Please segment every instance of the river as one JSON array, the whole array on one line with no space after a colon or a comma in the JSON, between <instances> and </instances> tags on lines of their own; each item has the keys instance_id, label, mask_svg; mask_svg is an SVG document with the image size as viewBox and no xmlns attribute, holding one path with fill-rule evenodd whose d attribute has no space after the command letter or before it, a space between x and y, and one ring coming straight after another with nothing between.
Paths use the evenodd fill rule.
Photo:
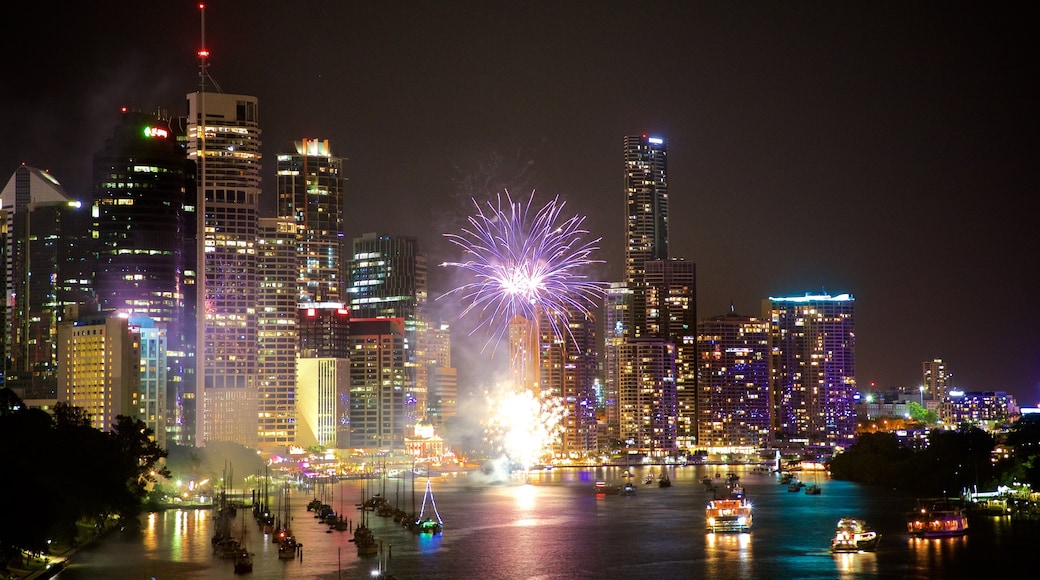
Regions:
<instances>
[{"instance_id":1,"label":"river","mask_svg":"<svg viewBox=\"0 0 1040 580\"><path fill-rule=\"evenodd\" d=\"M254 572L243 578L268 579L299 578L332 579L370 578L378 568L400 579L648 579L703 578L719 579L876 578L1007 578L1030 561L1040 536L1040 520L973 515L967 537L919 540L906 535L904 515L913 506L913 498L894 491L818 477L822 494L791 493L772 476L739 467L721 469L737 472L754 507L754 528L749 534L706 534L704 504L712 497L700 480L718 470L711 466L668 467L673 486L641 485L647 467L634 468L636 495L596 497L592 490L596 480L621 483L622 468L560 469L532 472L526 485L522 480L494 481L479 473L444 475L430 479L436 506L445 523L443 535L417 537L389 519L371 514L369 524L383 545L383 555L359 558L349 532L329 532L305 507L313 492L294 492L291 503L294 533L303 545L302 559L278 560L277 546L258 530L248 509L240 510L236 530L246 529L246 544L256 554ZM128 579L233 578L232 563L214 556L210 542L215 527L211 510L171 510L142 516L142 534L131 537L112 535L73 556L68 567L55 577L63 580L106 578ZM831 554L828 547L836 521L845 515L863 518L883 535L876 553ZM332 505L357 521L361 513L352 507L362 499L362 481L352 480L335 484ZM410 511L413 498L410 480L389 479L375 484L390 502ZM419 479L415 494L416 510L422 502L425 480Z\"/></svg>"}]
</instances>

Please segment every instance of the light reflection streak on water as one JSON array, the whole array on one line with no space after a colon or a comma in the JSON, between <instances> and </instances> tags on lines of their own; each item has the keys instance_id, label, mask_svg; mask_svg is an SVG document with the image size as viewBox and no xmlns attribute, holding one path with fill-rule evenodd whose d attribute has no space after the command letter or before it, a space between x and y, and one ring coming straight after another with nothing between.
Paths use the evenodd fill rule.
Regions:
<instances>
[{"instance_id":1,"label":"light reflection streak on water","mask_svg":"<svg viewBox=\"0 0 1040 580\"><path fill-rule=\"evenodd\" d=\"M914 537L909 540L909 545L912 552L920 569L928 569L933 566L937 566L945 560L952 560L955 551L967 549L968 536L959 537L935 538L922 538Z\"/></svg>"},{"instance_id":2,"label":"light reflection streak on water","mask_svg":"<svg viewBox=\"0 0 1040 580\"><path fill-rule=\"evenodd\" d=\"M537 497L539 492L536 486L527 483L522 485L511 488L519 515L521 516L514 524L518 526L533 526L538 525L539 520L537 518L527 517L536 511Z\"/></svg>"},{"instance_id":3,"label":"light reflection streak on water","mask_svg":"<svg viewBox=\"0 0 1040 580\"><path fill-rule=\"evenodd\" d=\"M729 533L714 533L708 532L705 537L705 563L707 567L708 577L715 578L745 577L751 562L752 535L748 533L733 534ZM739 573L732 570L735 559Z\"/></svg>"}]
</instances>

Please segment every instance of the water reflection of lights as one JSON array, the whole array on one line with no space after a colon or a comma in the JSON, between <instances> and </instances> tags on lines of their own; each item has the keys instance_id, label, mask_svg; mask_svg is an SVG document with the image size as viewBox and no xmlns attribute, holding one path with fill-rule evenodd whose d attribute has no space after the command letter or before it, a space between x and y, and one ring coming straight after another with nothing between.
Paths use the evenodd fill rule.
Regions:
<instances>
[{"instance_id":1,"label":"water reflection of lights","mask_svg":"<svg viewBox=\"0 0 1040 580\"><path fill-rule=\"evenodd\" d=\"M709 533L706 534L706 546L710 549L719 549L724 550L736 548L743 552L749 548L751 544L751 533L741 533L737 534L729 533Z\"/></svg>"},{"instance_id":2,"label":"water reflection of lights","mask_svg":"<svg viewBox=\"0 0 1040 580\"><path fill-rule=\"evenodd\" d=\"M845 573L866 574L872 575L877 573L877 564L876 553L870 552L843 552L833 554L839 572Z\"/></svg>"},{"instance_id":3,"label":"water reflection of lights","mask_svg":"<svg viewBox=\"0 0 1040 580\"><path fill-rule=\"evenodd\" d=\"M537 487L530 484L525 484L512 488L518 509L525 511L533 510L535 506L538 493Z\"/></svg>"},{"instance_id":4,"label":"water reflection of lights","mask_svg":"<svg viewBox=\"0 0 1040 580\"><path fill-rule=\"evenodd\" d=\"M934 563L949 561L958 550L965 550L967 546L968 536L959 536L961 537L929 538L911 537L909 541L910 548L919 564L926 569Z\"/></svg>"}]
</instances>

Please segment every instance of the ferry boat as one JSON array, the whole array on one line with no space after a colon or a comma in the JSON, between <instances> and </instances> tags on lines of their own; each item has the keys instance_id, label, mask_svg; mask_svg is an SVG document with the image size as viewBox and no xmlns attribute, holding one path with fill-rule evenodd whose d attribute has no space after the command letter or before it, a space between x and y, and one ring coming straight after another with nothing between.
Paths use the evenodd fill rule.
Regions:
<instances>
[{"instance_id":1,"label":"ferry boat","mask_svg":"<svg viewBox=\"0 0 1040 580\"><path fill-rule=\"evenodd\" d=\"M750 532L752 525L752 506L745 496L730 496L714 499L706 505L706 527L708 532L730 532L743 533Z\"/></svg>"},{"instance_id":2,"label":"ferry boat","mask_svg":"<svg viewBox=\"0 0 1040 580\"><path fill-rule=\"evenodd\" d=\"M839 519L836 528L835 535L831 543L831 552L871 552L875 551L880 540L880 534L868 527L865 521L854 518L847 517Z\"/></svg>"},{"instance_id":3,"label":"ferry boat","mask_svg":"<svg viewBox=\"0 0 1040 580\"><path fill-rule=\"evenodd\" d=\"M907 528L910 535L918 537L930 538L960 536L966 534L969 528L967 514L964 507L948 500L926 501L907 515Z\"/></svg>"}]
</instances>

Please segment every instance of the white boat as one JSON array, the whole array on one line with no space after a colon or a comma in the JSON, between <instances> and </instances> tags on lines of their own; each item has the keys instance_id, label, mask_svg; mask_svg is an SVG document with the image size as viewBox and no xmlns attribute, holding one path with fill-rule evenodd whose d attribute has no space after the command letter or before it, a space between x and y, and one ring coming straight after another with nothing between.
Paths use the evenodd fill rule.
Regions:
<instances>
[{"instance_id":1,"label":"white boat","mask_svg":"<svg viewBox=\"0 0 1040 580\"><path fill-rule=\"evenodd\" d=\"M880 534L868 527L865 521L856 518L846 517L839 520L836 527L835 535L832 540L831 547L831 552L871 552L875 551L880 540Z\"/></svg>"}]
</instances>

